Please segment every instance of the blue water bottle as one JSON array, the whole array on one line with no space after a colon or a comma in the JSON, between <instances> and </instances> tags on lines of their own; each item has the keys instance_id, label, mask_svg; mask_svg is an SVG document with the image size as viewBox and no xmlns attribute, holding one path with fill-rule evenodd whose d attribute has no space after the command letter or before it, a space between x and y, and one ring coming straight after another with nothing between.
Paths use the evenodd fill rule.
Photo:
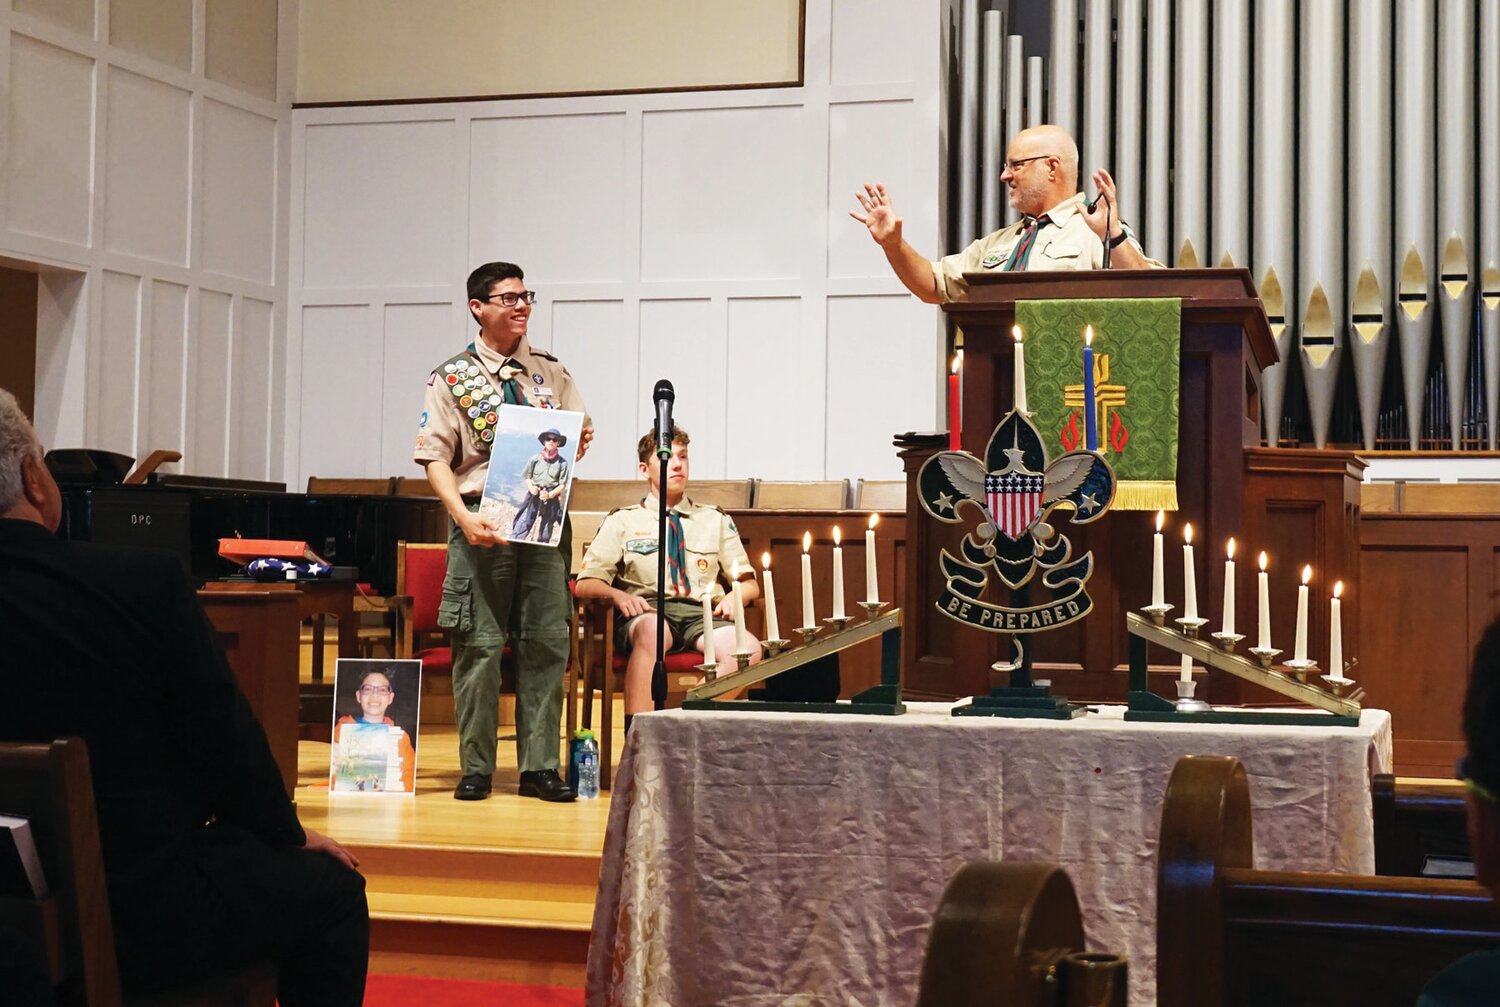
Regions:
<instances>
[{"instance_id":1,"label":"blue water bottle","mask_svg":"<svg viewBox=\"0 0 1500 1007\"><path fill-rule=\"evenodd\" d=\"M598 746L590 730L580 731L581 736L577 743L575 763L577 768L574 789L578 799L596 799L599 795L599 753Z\"/></svg>"}]
</instances>

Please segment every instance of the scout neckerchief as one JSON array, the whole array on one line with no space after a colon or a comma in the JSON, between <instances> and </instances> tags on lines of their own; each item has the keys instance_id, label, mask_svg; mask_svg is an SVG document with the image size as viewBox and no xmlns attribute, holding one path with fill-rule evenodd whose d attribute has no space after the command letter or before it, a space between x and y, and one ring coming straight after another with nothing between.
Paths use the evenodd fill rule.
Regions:
<instances>
[{"instance_id":1,"label":"scout neckerchief","mask_svg":"<svg viewBox=\"0 0 1500 1007\"><path fill-rule=\"evenodd\" d=\"M1004 267L1004 271L1018 271L1026 269L1030 254L1038 233L1041 229L1051 223L1050 217L1045 214L1033 219L1023 232Z\"/></svg>"},{"instance_id":2,"label":"scout neckerchief","mask_svg":"<svg viewBox=\"0 0 1500 1007\"><path fill-rule=\"evenodd\" d=\"M674 595L687 596L691 594L691 586L687 575L684 533L680 516L675 508L668 511L667 518L667 565L669 578ZM642 498L641 505L646 506L647 498Z\"/></svg>"},{"instance_id":3,"label":"scout neckerchief","mask_svg":"<svg viewBox=\"0 0 1500 1007\"><path fill-rule=\"evenodd\" d=\"M501 368L503 379L497 388L478 356L475 345L471 343L464 351L446 361L441 368L445 383L457 401L460 411L467 416L480 441L480 450L489 451L494 435L494 428L498 420L498 410L501 404L525 405L515 374L525 371L519 363L508 358Z\"/></svg>"}]
</instances>

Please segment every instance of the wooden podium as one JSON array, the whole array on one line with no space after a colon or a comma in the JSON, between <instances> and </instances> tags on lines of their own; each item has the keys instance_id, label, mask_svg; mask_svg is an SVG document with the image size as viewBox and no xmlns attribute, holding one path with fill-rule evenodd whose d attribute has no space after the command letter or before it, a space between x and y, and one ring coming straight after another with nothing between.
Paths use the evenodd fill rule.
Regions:
<instances>
[{"instance_id":1,"label":"wooden podium","mask_svg":"<svg viewBox=\"0 0 1500 1007\"><path fill-rule=\"evenodd\" d=\"M1269 323L1247 268L968 274L970 299L943 306L964 333L962 447L981 457L993 430L1011 406L1015 304L1022 300L1177 297L1182 299L1177 513L1170 515L1166 569L1167 598L1182 615L1181 525L1193 523L1200 611L1216 630L1222 610L1224 546L1231 535L1238 539L1237 624L1254 632L1256 552L1271 552L1274 637L1290 650L1297 569L1310 562L1319 572L1314 597L1325 597L1337 574L1351 590L1357 562L1358 461L1342 452L1268 451L1260 448L1260 373L1279 359ZM1150 602L1152 512L1112 512L1092 525L1073 525L1060 511L1054 523L1080 551L1093 550L1096 570L1087 587L1098 609L1078 624L1026 637L1036 679L1052 679L1056 691L1080 700L1124 699L1128 643L1124 614ZM933 605L944 584L937 564L941 548L953 549L969 528L942 524L925 515L916 496L915 476L925 458L946 447L946 437L913 435L897 441L908 477L907 528L911 568L906 579L905 691L909 698L944 698L986 693L993 661L1010 658L1010 637L965 627L937 613ZM1208 698L1216 702L1238 702L1240 686L1222 675L1212 679ZM1328 649L1325 611L1311 632ZM1346 650L1357 634L1346 606ZM1050 458L1064 449L1044 430Z\"/></svg>"}]
</instances>

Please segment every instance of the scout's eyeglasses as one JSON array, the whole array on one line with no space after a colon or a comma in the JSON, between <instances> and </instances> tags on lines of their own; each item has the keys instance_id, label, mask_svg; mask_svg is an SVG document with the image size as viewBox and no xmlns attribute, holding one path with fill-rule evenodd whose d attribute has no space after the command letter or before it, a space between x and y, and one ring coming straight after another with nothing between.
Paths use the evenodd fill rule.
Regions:
<instances>
[{"instance_id":1,"label":"scout's eyeglasses","mask_svg":"<svg viewBox=\"0 0 1500 1007\"><path fill-rule=\"evenodd\" d=\"M386 686L364 685L359 688L358 692L362 694L384 695L388 695L392 693L392 689Z\"/></svg>"},{"instance_id":2,"label":"scout's eyeglasses","mask_svg":"<svg viewBox=\"0 0 1500 1007\"><path fill-rule=\"evenodd\" d=\"M1462 782L1467 790L1480 798L1493 805L1500 805L1500 797L1491 789L1473 778L1469 758L1466 756L1458 761L1455 772L1456 778Z\"/></svg>"},{"instance_id":3,"label":"scout's eyeglasses","mask_svg":"<svg viewBox=\"0 0 1500 1007\"><path fill-rule=\"evenodd\" d=\"M536 292L527 290L519 293L511 292L504 292L490 295L481 300L492 301L498 299L506 307L514 307L520 302L530 305L534 304L537 296Z\"/></svg>"},{"instance_id":4,"label":"scout's eyeglasses","mask_svg":"<svg viewBox=\"0 0 1500 1007\"><path fill-rule=\"evenodd\" d=\"M1018 159L1010 159L1005 162L1007 168L1013 173L1026 163L1037 160L1050 158L1056 155L1038 155L1030 157Z\"/></svg>"}]
</instances>

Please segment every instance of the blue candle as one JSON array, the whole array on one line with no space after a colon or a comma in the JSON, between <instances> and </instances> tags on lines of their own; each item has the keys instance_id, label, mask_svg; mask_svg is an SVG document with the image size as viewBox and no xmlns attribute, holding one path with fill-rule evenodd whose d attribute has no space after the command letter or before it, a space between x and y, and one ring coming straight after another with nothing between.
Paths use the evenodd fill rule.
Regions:
<instances>
[{"instance_id":1,"label":"blue candle","mask_svg":"<svg viewBox=\"0 0 1500 1007\"><path fill-rule=\"evenodd\" d=\"M1093 336L1092 325L1086 327L1084 352L1083 356L1084 386L1085 442L1088 451L1098 451L1098 436L1096 420L1096 396L1093 361L1094 357L1091 344Z\"/></svg>"}]
</instances>

